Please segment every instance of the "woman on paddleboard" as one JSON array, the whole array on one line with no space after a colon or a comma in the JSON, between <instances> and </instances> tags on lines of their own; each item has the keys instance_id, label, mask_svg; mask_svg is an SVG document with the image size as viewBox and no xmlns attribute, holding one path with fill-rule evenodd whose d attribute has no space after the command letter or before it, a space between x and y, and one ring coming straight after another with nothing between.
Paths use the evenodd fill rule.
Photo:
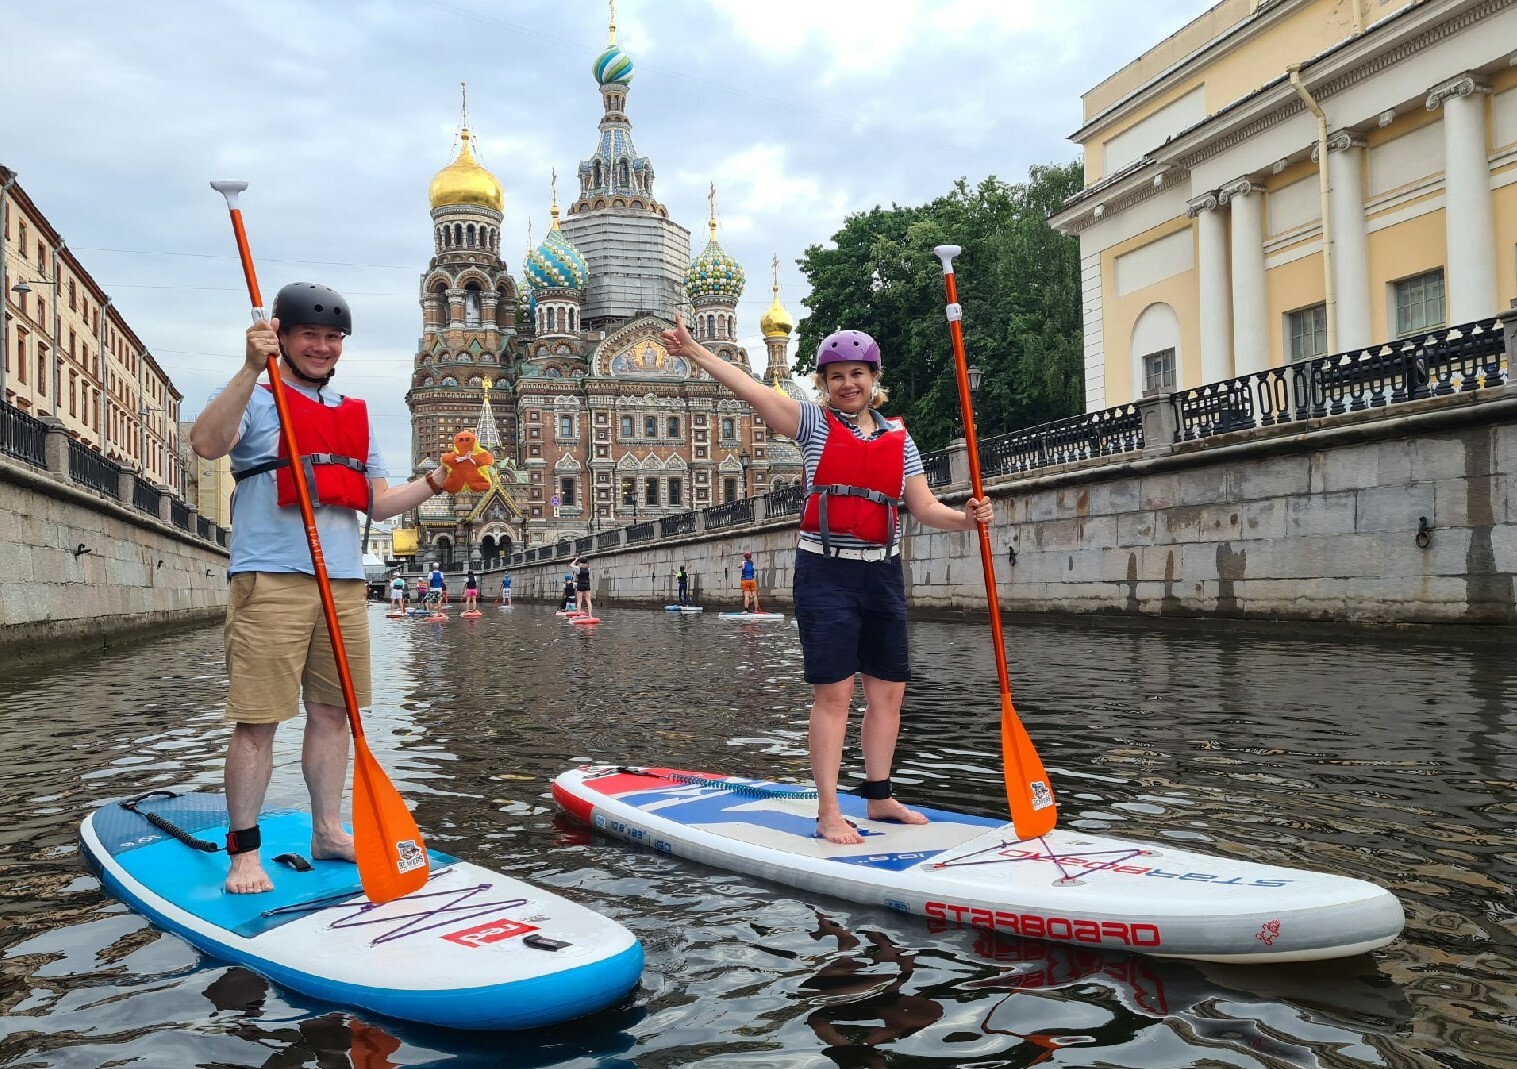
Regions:
<instances>
[{"instance_id":1,"label":"woman on paddleboard","mask_svg":"<svg viewBox=\"0 0 1517 1069\"><path fill-rule=\"evenodd\" d=\"M571 565L575 570L575 579L576 607L586 617L594 617L590 585L590 571L588 558L577 557Z\"/></svg>"},{"instance_id":2,"label":"woman on paddleboard","mask_svg":"<svg viewBox=\"0 0 1517 1069\"><path fill-rule=\"evenodd\" d=\"M795 439L803 452L809 494L801 524L794 571L794 609L803 650L805 680L814 687L808 743L818 798L818 835L836 844L858 844L864 839L841 814L837 798L839 770L856 673L861 675L866 705L862 730L866 780L856 791L866 799L869 819L925 823L926 817L895 800L890 777L905 685L910 677L899 510L902 499L916 521L941 530L971 531L994 518L989 498L968 500L961 512L937 500L928 485L918 449L900 421L883 417L873 406L884 403L879 345L863 331L841 330L824 339L817 352L815 383L824 403L801 402L775 390L696 343L677 314L674 328L661 334L665 351L691 360L755 410L775 434Z\"/></svg>"},{"instance_id":3,"label":"woman on paddleboard","mask_svg":"<svg viewBox=\"0 0 1517 1069\"><path fill-rule=\"evenodd\" d=\"M472 570L467 573L464 589L464 611L478 611L477 599L478 595L478 579Z\"/></svg>"}]
</instances>

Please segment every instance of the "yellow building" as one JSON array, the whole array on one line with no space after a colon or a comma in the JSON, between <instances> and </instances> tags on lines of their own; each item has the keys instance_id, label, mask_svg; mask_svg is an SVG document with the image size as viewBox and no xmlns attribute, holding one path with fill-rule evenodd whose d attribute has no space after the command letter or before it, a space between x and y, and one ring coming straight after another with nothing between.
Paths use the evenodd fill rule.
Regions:
<instances>
[{"instance_id":1,"label":"yellow building","mask_svg":"<svg viewBox=\"0 0 1517 1069\"><path fill-rule=\"evenodd\" d=\"M1224 0L1084 95L1084 125L1072 137L1084 150L1086 185L1050 222L1080 239L1084 289L1086 406L1093 411L1262 370L1492 316L1517 294L1517 0Z\"/></svg>"}]
</instances>

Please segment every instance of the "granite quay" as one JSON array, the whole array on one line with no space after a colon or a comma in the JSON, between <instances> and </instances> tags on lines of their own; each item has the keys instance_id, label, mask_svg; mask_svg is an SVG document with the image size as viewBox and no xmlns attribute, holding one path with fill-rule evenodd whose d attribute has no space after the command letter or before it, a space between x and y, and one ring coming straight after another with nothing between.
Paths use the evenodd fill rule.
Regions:
<instances>
[{"instance_id":1,"label":"granite quay","mask_svg":"<svg viewBox=\"0 0 1517 1069\"><path fill-rule=\"evenodd\" d=\"M57 418L36 419L7 404L0 406L0 514L5 517L8 551L0 555L0 648L9 657L48 654L173 626L182 626L222 618L226 600L227 531L199 516L196 509L68 435Z\"/></svg>"}]
</instances>

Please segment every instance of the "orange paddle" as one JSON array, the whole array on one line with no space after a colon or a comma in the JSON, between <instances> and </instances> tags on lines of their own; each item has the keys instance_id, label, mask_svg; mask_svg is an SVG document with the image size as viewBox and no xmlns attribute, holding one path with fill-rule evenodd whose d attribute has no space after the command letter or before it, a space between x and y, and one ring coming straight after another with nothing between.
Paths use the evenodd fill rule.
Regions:
<instances>
[{"instance_id":1,"label":"orange paddle","mask_svg":"<svg viewBox=\"0 0 1517 1069\"><path fill-rule=\"evenodd\" d=\"M353 823L356 859L363 890L371 902L383 903L422 889L429 878L428 854L413 815L370 750L365 737L314 514L308 483L295 438L276 355L270 355L266 366L286 451L289 455L296 494L338 671L354 745ZM251 302L253 319L261 323L266 317L236 195L248 187L242 181L212 181L211 186L225 196Z\"/></svg>"},{"instance_id":2,"label":"orange paddle","mask_svg":"<svg viewBox=\"0 0 1517 1069\"><path fill-rule=\"evenodd\" d=\"M1052 789L1040 757L1013 707L988 526L982 522L978 526L980 550L1001 693L1001 726L1004 780L1014 828L1020 839L1034 838L1053 830L1058 816ZM951 259L962 252L959 246L941 245L933 249L943 266L947 298L946 312L953 344L957 383L973 497L984 498L963 338L961 306L957 303L956 282Z\"/></svg>"}]
</instances>

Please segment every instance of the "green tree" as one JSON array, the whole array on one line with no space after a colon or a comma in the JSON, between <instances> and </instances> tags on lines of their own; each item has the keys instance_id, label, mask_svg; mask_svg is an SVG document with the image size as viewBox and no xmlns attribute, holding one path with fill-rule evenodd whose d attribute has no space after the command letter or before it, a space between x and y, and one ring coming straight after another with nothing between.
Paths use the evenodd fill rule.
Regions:
<instances>
[{"instance_id":1,"label":"green tree","mask_svg":"<svg viewBox=\"0 0 1517 1069\"><path fill-rule=\"evenodd\" d=\"M980 435L998 434L1074 414L1084 405L1078 243L1053 231L1045 221L1083 182L1080 164L1033 167L1026 183L1010 186L991 176L972 188L962 178L949 193L922 207L880 207L848 217L828 247L810 246L799 264L809 283L808 314L799 325L800 369L809 371L818 342L833 330L849 327L868 331L881 344L891 398L887 411L903 417L923 449L939 448L959 433L960 417L941 267L931 249L941 243L959 244L964 251L955 262L967 353L985 371L975 414Z\"/></svg>"}]
</instances>

